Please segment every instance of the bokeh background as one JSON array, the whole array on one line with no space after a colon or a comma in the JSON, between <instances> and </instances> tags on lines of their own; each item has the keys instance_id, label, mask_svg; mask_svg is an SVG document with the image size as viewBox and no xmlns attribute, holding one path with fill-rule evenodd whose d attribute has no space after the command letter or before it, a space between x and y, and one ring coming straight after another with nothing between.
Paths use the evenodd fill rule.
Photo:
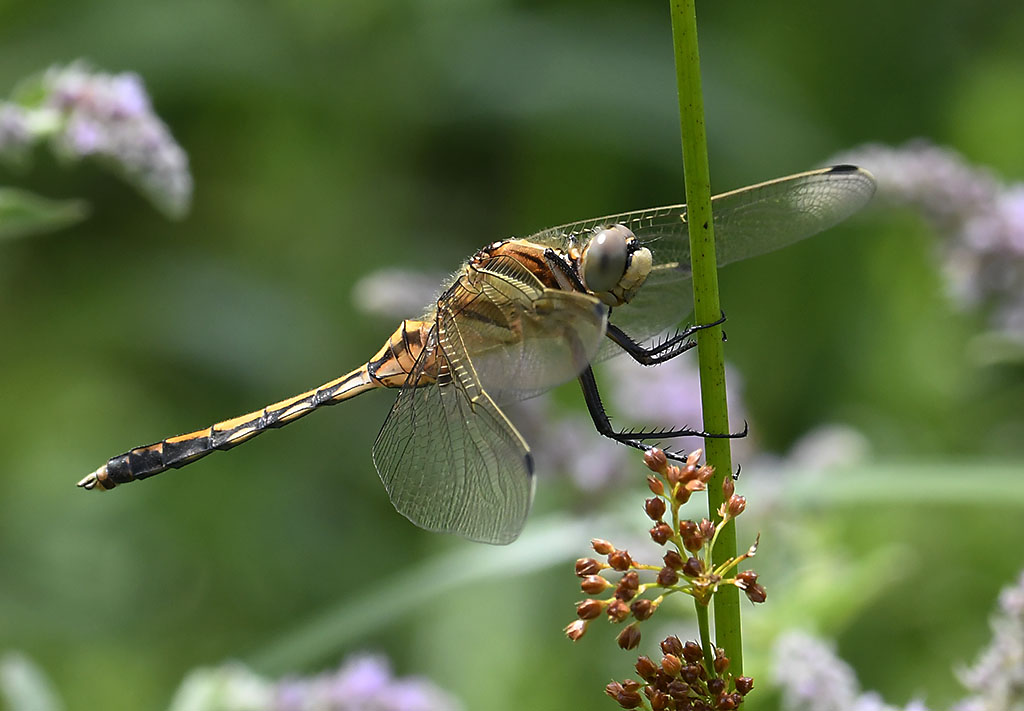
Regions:
<instances>
[{"instance_id":1,"label":"bokeh background","mask_svg":"<svg viewBox=\"0 0 1024 711\"><path fill-rule=\"evenodd\" d=\"M270 677L316 672L361 649L386 653L399 673L425 675L475 709L615 707L600 691L609 678L627 676L636 655L616 649L609 626L597 625L575 646L561 635L579 595L571 564L593 536L644 539L644 475L639 457L626 458L613 486L583 485L554 466L540 472L535 509L522 541L501 550L419 531L393 511L373 469L369 450L393 398L375 392L177 472L105 495L86 495L72 484L115 453L255 408L341 375L376 351L398 321L358 308L353 289L364 276L392 267L442 276L484 243L575 219L683 200L674 72L667 3L377 0L285 2L99 0L88 2L0 2L0 95L28 74L84 57L103 70L139 72L159 113L188 154L196 187L192 211L183 221L167 221L129 186L93 164L66 167L41 150L28 171L1 169L2 183L91 203L91 218L68 230L0 243L0 649L19 650L36 662L70 709L164 709L189 671L235 659ZM752 498L740 540L762 533L758 563L769 604L746 611L748 671L758 678L757 709L777 706L770 688L772 640L796 626L832 638L863 683L898 705L916 696L941 709L964 694L951 670L971 660L990 635L986 623L998 592L1023 566L1024 369L1018 350L995 349L986 312L962 307L947 294L933 228L912 211L874 209L817 239L721 273L736 403L752 427L739 488ZM871 140L896 145L923 136L1010 182L1024 180L1024 5L1010 0L829 3L795 0L785 3L702 3L699 14L713 181L716 192L821 165L832 155ZM794 444L833 424L841 428L835 467L813 466L792 457ZM653 619L640 651L652 651L660 631L691 632L692 614L683 603ZM543 408L553 427L583 410L571 383ZM583 458L599 437L581 427L567 430L565 446ZM693 404L694 390L682 386L659 397Z\"/></svg>"}]
</instances>

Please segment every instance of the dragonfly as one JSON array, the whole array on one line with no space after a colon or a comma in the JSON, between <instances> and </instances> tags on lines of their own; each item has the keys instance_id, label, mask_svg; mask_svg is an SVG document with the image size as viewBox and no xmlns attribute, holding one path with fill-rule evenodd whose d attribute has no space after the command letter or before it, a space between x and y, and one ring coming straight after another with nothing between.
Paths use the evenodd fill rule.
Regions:
<instances>
[{"instance_id":1,"label":"dragonfly","mask_svg":"<svg viewBox=\"0 0 1024 711\"><path fill-rule=\"evenodd\" d=\"M396 510L420 527L496 545L516 540L524 526L534 493L534 463L529 446L501 408L577 378L598 433L644 451L655 441L687 436L735 436L681 428L614 430L601 400L592 364L621 352L646 365L660 364L694 347L693 333L708 324L692 326L660 339L691 313L693 300L686 205L681 204L594 218L547 229L527 237L496 241L475 252L443 285L421 317L403 321L373 358L340 378L244 415L117 455L78 482L83 489L103 491L195 462L213 451L230 449L266 431L294 422L315 410L382 387L400 390L372 448L373 462ZM863 207L874 193L875 181L868 172L852 165L840 165L784 177L719 195L711 200L719 266L779 249L831 227Z\"/></svg>"}]
</instances>

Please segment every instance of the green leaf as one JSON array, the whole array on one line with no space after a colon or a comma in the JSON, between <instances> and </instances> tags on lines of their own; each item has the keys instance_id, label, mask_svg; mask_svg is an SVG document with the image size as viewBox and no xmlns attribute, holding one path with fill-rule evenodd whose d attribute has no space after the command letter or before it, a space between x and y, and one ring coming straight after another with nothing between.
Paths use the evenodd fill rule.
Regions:
<instances>
[{"instance_id":1,"label":"green leaf","mask_svg":"<svg viewBox=\"0 0 1024 711\"><path fill-rule=\"evenodd\" d=\"M57 201L48 199L29 192L12 188L0 188L0 239L16 238L34 234L52 232L74 224L84 219L88 212L87 204L80 200L69 200Z\"/></svg>"}]
</instances>

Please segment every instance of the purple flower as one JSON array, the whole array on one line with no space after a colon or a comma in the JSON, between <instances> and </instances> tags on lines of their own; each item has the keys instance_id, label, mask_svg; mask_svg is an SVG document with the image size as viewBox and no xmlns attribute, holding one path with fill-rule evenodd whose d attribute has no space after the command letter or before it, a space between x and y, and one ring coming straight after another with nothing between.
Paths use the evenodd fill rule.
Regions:
<instances>
[{"instance_id":1,"label":"purple flower","mask_svg":"<svg viewBox=\"0 0 1024 711\"><path fill-rule=\"evenodd\" d=\"M87 156L102 151L104 147L105 137L101 126L89 117L81 116L74 116L68 123L65 129L65 139L68 145L74 153L80 156Z\"/></svg>"},{"instance_id":2,"label":"purple flower","mask_svg":"<svg viewBox=\"0 0 1024 711\"><path fill-rule=\"evenodd\" d=\"M990 623L993 634L992 642L981 653L973 666L959 670L958 677L971 694L955 706L957 711L1000 711L1006 709L1020 709L1024 704L1024 573L1013 586L1006 588L1000 594L998 611Z\"/></svg>"},{"instance_id":3,"label":"purple flower","mask_svg":"<svg viewBox=\"0 0 1024 711\"><path fill-rule=\"evenodd\" d=\"M780 638L775 647L775 680L782 690L782 708L786 711L896 711L897 707L887 705L876 692L863 692L853 670L836 655L833 648L821 640L803 632L791 632ZM904 708L925 711L921 701L913 701Z\"/></svg>"},{"instance_id":4,"label":"purple flower","mask_svg":"<svg viewBox=\"0 0 1024 711\"><path fill-rule=\"evenodd\" d=\"M7 153L17 157L31 143L31 134L28 123L28 112L20 106L7 102L0 102L0 156Z\"/></svg>"},{"instance_id":5,"label":"purple flower","mask_svg":"<svg viewBox=\"0 0 1024 711\"><path fill-rule=\"evenodd\" d=\"M228 664L216 669L197 670L191 673L179 689L171 705L172 711L222 711L226 709L245 709L249 711L460 711L461 707L456 700L426 680L417 678L393 678L387 658L379 655L360 655L345 661L338 670L307 677L288 677L276 682L262 678L239 664Z\"/></svg>"},{"instance_id":6,"label":"purple flower","mask_svg":"<svg viewBox=\"0 0 1024 711\"><path fill-rule=\"evenodd\" d=\"M82 62L62 67L54 67L44 73L24 103L0 103L0 155L6 153L15 157L32 144L49 138L59 155L71 160L93 157L117 171L155 204L171 216L180 217L187 212L191 200L192 184L187 155L174 140L167 127L154 113L140 77L135 73L107 74L93 71Z\"/></svg>"},{"instance_id":7,"label":"purple flower","mask_svg":"<svg viewBox=\"0 0 1024 711\"><path fill-rule=\"evenodd\" d=\"M1015 340L1024 342L1024 184L1005 184L995 178L988 170L970 165L956 152L918 140L896 148L874 144L863 146L835 157L835 161L857 163L872 171L878 180L877 196L880 202L917 210L939 235L944 269L952 297L962 306L988 308L994 327Z\"/></svg>"},{"instance_id":8,"label":"purple flower","mask_svg":"<svg viewBox=\"0 0 1024 711\"><path fill-rule=\"evenodd\" d=\"M328 678L330 699L337 703L339 708L358 708L360 704L368 703L375 698L386 692L391 682L391 669L385 657L366 655L349 659L333 676Z\"/></svg>"}]
</instances>

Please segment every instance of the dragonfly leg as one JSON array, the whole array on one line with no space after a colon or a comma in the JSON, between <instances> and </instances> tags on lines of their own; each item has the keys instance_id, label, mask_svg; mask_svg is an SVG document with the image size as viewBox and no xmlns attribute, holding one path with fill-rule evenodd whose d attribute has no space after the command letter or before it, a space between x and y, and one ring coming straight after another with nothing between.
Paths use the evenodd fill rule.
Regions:
<instances>
[{"instance_id":1,"label":"dragonfly leg","mask_svg":"<svg viewBox=\"0 0 1024 711\"><path fill-rule=\"evenodd\" d=\"M586 287L582 282L576 272L556 250L548 248L544 251L544 255L549 267L556 273L556 279L564 285L571 285L573 289L586 294L588 291Z\"/></svg>"},{"instance_id":2,"label":"dragonfly leg","mask_svg":"<svg viewBox=\"0 0 1024 711\"><path fill-rule=\"evenodd\" d=\"M643 365L656 365L667 361L696 346L697 342L688 337L701 330L722 324L726 318L723 311L721 318L711 323L695 325L678 332L658 345L648 348L640 344L623 331L613 324L608 324L607 335L637 362Z\"/></svg>"},{"instance_id":3,"label":"dragonfly leg","mask_svg":"<svg viewBox=\"0 0 1024 711\"><path fill-rule=\"evenodd\" d=\"M579 375L579 380L586 404L597 431L604 436L631 447L645 451L655 448L644 440L668 439L688 436L706 438L741 438L747 436L748 428L745 422L742 432L725 434L711 433L687 428L651 430L615 430L604 407L592 369L588 367ZM677 461L685 461L686 453L672 452L666 451L666 456Z\"/></svg>"}]
</instances>

